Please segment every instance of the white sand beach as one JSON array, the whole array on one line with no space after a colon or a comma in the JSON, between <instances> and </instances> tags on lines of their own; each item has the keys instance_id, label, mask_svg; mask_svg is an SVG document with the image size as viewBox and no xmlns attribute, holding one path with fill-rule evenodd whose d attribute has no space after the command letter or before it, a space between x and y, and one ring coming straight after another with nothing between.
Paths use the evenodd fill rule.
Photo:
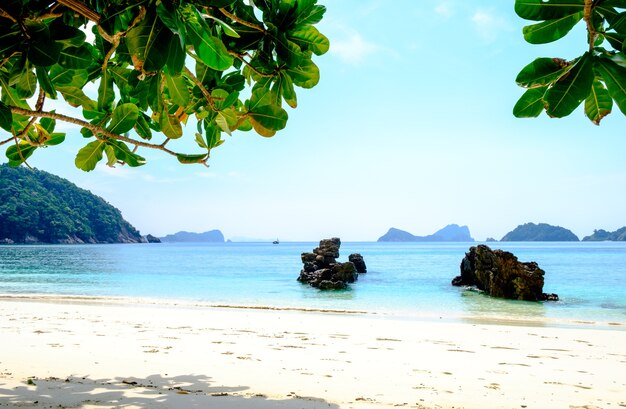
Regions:
<instances>
[{"instance_id":1,"label":"white sand beach","mask_svg":"<svg viewBox=\"0 0 626 409\"><path fill-rule=\"evenodd\" d=\"M480 322L430 321L372 314L360 314L160 305L120 300L64 298L5 298L0 299L0 407L41 408L339 408L550 408L585 409L626 407L626 325L597 328L590 324L573 327L545 326L542 322L508 325Z\"/></svg>"}]
</instances>

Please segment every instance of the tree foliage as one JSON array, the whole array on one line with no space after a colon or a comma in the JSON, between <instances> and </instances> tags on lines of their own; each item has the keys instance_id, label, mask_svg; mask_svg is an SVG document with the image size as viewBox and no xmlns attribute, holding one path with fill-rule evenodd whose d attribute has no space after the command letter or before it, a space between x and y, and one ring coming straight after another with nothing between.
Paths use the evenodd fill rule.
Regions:
<instances>
[{"instance_id":1,"label":"tree foliage","mask_svg":"<svg viewBox=\"0 0 626 409\"><path fill-rule=\"evenodd\" d=\"M532 44L545 44L561 39L569 33L578 23L587 25L587 43L585 53L571 60L556 58L539 58L524 67L518 75L516 80L519 85L527 89L514 107L514 115L518 117L536 117L544 111L551 117L561 118L569 115L584 102L584 114L597 126L606 115L612 113L614 102L625 115L626 113L626 28L626 0L515 0L515 11L522 18L537 22L523 28L523 34L526 41Z\"/></svg>"},{"instance_id":2,"label":"tree foliage","mask_svg":"<svg viewBox=\"0 0 626 409\"><path fill-rule=\"evenodd\" d=\"M6 165L0 165L0 240L8 242L23 243L33 242L54 243L75 243L79 242L94 243L140 242L141 237L138 231L123 218L119 210L109 204L101 198L59 177L43 171L27 169L23 167L13 169Z\"/></svg>"},{"instance_id":3,"label":"tree foliage","mask_svg":"<svg viewBox=\"0 0 626 409\"><path fill-rule=\"evenodd\" d=\"M330 41L314 27L321 19L326 9L313 0L53 0L3 0L0 5L0 126L8 136L1 143L12 143L5 151L11 166L25 162L36 150L62 143L66 135L54 130L60 120L77 125L86 143L76 156L76 166L86 171L92 170L104 158L109 166L118 163L136 166L146 163L137 148L156 149L174 156L182 163L207 163L212 150L224 143L223 134L254 129L259 135L270 137L285 127L288 117L285 105L295 108L297 104L296 87L312 88L319 82L320 73L312 58L327 53ZM190 117L194 117L196 151L182 153L167 147L170 141L182 138ZM46 99L62 99L73 108L74 117L43 109Z\"/></svg>"}]
</instances>

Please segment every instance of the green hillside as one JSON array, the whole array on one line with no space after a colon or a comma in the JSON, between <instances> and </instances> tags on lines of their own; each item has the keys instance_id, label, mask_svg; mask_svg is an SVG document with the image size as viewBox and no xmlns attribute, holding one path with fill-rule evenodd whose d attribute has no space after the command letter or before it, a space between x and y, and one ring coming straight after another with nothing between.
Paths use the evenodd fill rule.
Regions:
<instances>
[{"instance_id":1,"label":"green hillside","mask_svg":"<svg viewBox=\"0 0 626 409\"><path fill-rule=\"evenodd\" d=\"M12 168L7 165L0 165L0 240L4 243L134 243L142 241L140 233L129 223L122 218L120 211L102 199L64 179L43 171L29 169L22 167Z\"/></svg>"}]
</instances>

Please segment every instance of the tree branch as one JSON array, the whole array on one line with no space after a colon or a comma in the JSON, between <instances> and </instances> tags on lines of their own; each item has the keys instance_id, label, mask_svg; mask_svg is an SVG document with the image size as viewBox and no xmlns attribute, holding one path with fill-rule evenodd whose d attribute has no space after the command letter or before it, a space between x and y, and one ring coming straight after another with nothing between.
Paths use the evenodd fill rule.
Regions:
<instances>
[{"instance_id":1,"label":"tree branch","mask_svg":"<svg viewBox=\"0 0 626 409\"><path fill-rule=\"evenodd\" d=\"M586 23L589 36L589 52L593 52L595 46L595 42L597 38L599 33L595 29L593 25L593 14L594 0L585 0L584 9L584 15L583 19L584 19Z\"/></svg>"},{"instance_id":2,"label":"tree branch","mask_svg":"<svg viewBox=\"0 0 626 409\"><path fill-rule=\"evenodd\" d=\"M12 136L2 141L0 141L0 146L5 145L5 144L14 140L14 136Z\"/></svg>"},{"instance_id":3,"label":"tree branch","mask_svg":"<svg viewBox=\"0 0 626 409\"><path fill-rule=\"evenodd\" d=\"M261 72L258 70L247 61L245 60L243 55L230 50L228 50L228 53L232 56L240 60L241 61L254 72L258 75L265 78L271 78L275 77L275 73L270 74L266 74Z\"/></svg>"},{"instance_id":4,"label":"tree branch","mask_svg":"<svg viewBox=\"0 0 626 409\"><path fill-rule=\"evenodd\" d=\"M267 32L265 28L259 25L244 20L229 12L224 8L219 8L219 11L225 16L229 18L233 21L250 28L252 28L265 34L267 34Z\"/></svg>"},{"instance_id":5,"label":"tree branch","mask_svg":"<svg viewBox=\"0 0 626 409\"><path fill-rule=\"evenodd\" d=\"M189 68L185 66L185 72L199 88L200 90L212 109L215 111L216 109L213 99L211 95L206 88L202 83L189 69Z\"/></svg>"},{"instance_id":6,"label":"tree branch","mask_svg":"<svg viewBox=\"0 0 626 409\"><path fill-rule=\"evenodd\" d=\"M98 25L98 30L102 37L106 39L112 46L104 57L104 61L102 65L102 69L106 70L109 60L119 45L122 37L123 37L145 17L146 13L146 8L140 5L139 13L128 27L126 30L116 33L112 36L110 36ZM107 39L105 35L109 37Z\"/></svg>"},{"instance_id":7,"label":"tree branch","mask_svg":"<svg viewBox=\"0 0 626 409\"><path fill-rule=\"evenodd\" d=\"M161 145L153 144L137 140L117 134L111 132L98 126L82 120L56 113L43 111L39 112L9 105L10 110L14 113L25 116L54 119L74 124L88 129L94 133L94 135L101 135L113 139L125 142L136 146L159 150L167 153L173 156L177 156L177 153Z\"/></svg>"},{"instance_id":8,"label":"tree branch","mask_svg":"<svg viewBox=\"0 0 626 409\"><path fill-rule=\"evenodd\" d=\"M15 23L17 23L17 20L11 15L7 12L1 8L0 9L0 17L4 17L10 20Z\"/></svg>"},{"instance_id":9,"label":"tree branch","mask_svg":"<svg viewBox=\"0 0 626 409\"><path fill-rule=\"evenodd\" d=\"M94 23L99 24L100 20L100 15L96 12L91 9L79 0L57 0L58 3L65 6L91 21L96 22Z\"/></svg>"}]
</instances>

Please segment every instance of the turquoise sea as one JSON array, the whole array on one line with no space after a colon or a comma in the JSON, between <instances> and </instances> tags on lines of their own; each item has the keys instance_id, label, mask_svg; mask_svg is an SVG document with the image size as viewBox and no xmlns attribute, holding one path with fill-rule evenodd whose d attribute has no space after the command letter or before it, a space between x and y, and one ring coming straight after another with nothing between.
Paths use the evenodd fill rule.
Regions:
<instances>
[{"instance_id":1,"label":"turquoise sea","mask_svg":"<svg viewBox=\"0 0 626 409\"><path fill-rule=\"evenodd\" d=\"M360 252L364 257L368 270L349 290L322 292L295 281L301 268L300 253L313 250L317 243L294 242L290 243L155 244L0 246L0 295L11 296L27 294L141 298L161 302L176 302L203 305L221 305L366 311L407 317L438 318L475 318L506 317L519 320L543 320L570 323L591 321L621 329L626 321L626 243L607 242L597 243L487 243L493 248L501 248L512 252L522 261L535 261L546 271L544 291L558 293L562 300L558 302L540 303L499 300L449 285L451 279L459 273L459 264L472 243L392 243L348 242L342 244L340 260L346 260L349 253Z\"/></svg>"}]
</instances>

